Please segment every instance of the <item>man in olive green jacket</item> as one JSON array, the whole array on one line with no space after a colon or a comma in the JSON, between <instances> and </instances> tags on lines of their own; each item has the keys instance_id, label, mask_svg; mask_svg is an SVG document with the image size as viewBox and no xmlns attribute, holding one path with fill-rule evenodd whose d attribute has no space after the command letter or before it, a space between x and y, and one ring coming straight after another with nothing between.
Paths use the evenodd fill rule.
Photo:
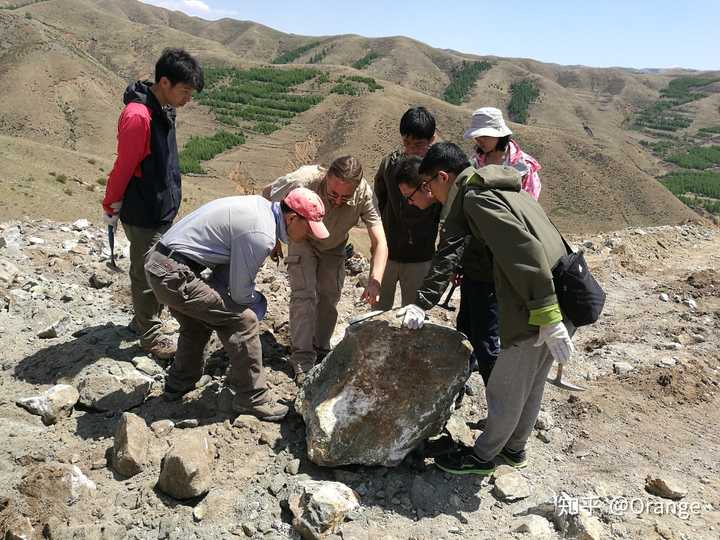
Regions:
<instances>
[{"instance_id":1,"label":"man in olive green jacket","mask_svg":"<svg viewBox=\"0 0 720 540\"><path fill-rule=\"evenodd\" d=\"M465 242L458 239L468 235L483 242L492 256L494 280L500 315L501 352L486 389L488 416L485 430L477 439L473 448L436 459L436 464L445 471L456 474L491 474L496 466L494 461L497 456L516 468L526 467L525 446L539 412L546 377L554 361L566 364L574 351L570 335L574 329L569 321L565 322L555 294L551 269L566 252L562 238L539 204L521 189L521 172L505 165L490 165L477 170L471 167L462 149L451 143L439 143L430 148L420 167L420 177L428 198L444 204L440 244L431 269L416 297L416 303L407 307L403 324L410 329L422 328L426 311L438 302L439 296L435 291L442 290L460 263Z\"/></svg>"}]
</instances>

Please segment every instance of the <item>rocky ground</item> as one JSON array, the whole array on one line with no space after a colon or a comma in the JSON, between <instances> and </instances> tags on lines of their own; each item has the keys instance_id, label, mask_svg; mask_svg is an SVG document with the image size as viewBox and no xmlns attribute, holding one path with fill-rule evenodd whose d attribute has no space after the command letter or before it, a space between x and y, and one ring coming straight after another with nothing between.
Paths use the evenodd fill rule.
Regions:
<instances>
[{"instance_id":1,"label":"rocky ground","mask_svg":"<svg viewBox=\"0 0 720 540\"><path fill-rule=\"evenodd\" d=\"M295 413L279 425L231 415L219 382L227 360L216 340L211 343L206 369L211 382L176 402L161 397L164 367L142 354L128 325L132 316L128 295L126 244L118 238L120 273L108 269L105 231L81 221L73 224L33 221L0 224L0 532L11 538L95 539L296 538L313 534L292 521L314 488L345 488L312 482L340 482L354 491L339 494L350 502L335 518L335 537L416 539L465 538L636 538L695 539L720 537L720 435L717 430L720 382L720 286L718 230L694 225L627 230L573 240L585 246L589 264L609 294L602 320L577 332L578 353L567 369L567 378L588 389L573 395L548 385L541 416L529 445L529 468L492 479L450 477L432 466L432 459L409 458L396 467L319 468L307 459L303 419ZM269 382L275 395L291 404L297 392L287 364L287 282L282 270L269 262L258 277L259 288L270 300L262 337ZM469 381L470 393L453 414L451 433L465 441L481 426L485 411L482 380L475 373ZM364 310L359 303L363 273L346 279L337 338L341 337L349 318ZM43 417L29 412L42 400L29 401L57 384ZM429 313L433 321L451 325L453 315L436 308ZM167 319L167 332L174 331L174 320ZM568 517L573 505L584 511ZM189 482L177 486L184 474Z\"/></svg>"}]
</instances>

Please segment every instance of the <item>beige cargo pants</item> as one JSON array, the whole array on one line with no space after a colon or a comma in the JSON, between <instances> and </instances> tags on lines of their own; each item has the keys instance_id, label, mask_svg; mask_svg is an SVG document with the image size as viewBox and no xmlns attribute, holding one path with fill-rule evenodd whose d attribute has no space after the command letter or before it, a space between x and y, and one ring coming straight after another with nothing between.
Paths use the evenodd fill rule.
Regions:
<instances>
[{"instance_id":1,"label":"beige cargo pants","mask_svg":"<svg viewBox=\"0 0 720 540\"><path fill-rule=\"evenodd\" d=\"M337 308L345 278L344 261L344 243L328 251L319 251L308 242L294 242L290 241L286 260L291 291L289 311L289 321L292 352L290 362L296 373L306 372L313 367L317 358L317 352L325 353L330 350L330 342L338 316Z\"/></svg>"}]
</instances>

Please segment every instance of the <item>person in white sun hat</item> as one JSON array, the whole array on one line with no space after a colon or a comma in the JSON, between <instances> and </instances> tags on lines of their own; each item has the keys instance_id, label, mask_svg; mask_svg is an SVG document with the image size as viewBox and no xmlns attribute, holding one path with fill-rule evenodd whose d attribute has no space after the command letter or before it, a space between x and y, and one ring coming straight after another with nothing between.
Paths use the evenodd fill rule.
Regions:
<instances>
[{"instance_id":1,"label":"person in white sun hat","mask_svg":"<svg viewBox=\"0 0 720 540\"><path fill-rule=\"evenodd\" d=\"M477 145L475 154L470 161L477 168L492 164L499 165L510 165L517 169L526 170L522 180L522 189L530 194L534 199L538 199L541 189L541 184L538 172L541 168L537 160L522 150L515 140L511 138L512 132L506 124L501 111L494 107L485 107L475 110L471 118L470 126L464 132L464 139L474 139Z\"/></svg>"}]
</instances>

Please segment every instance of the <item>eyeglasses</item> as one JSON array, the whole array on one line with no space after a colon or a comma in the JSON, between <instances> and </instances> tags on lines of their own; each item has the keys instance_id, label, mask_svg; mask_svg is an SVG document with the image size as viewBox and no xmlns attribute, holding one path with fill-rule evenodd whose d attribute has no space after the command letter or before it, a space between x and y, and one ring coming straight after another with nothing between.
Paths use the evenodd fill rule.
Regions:
<instances>
[{"instance_id":1,"label":"eyeglasses","mask_svg":"<svg viewBox=\"0 0 720 540\"><path fill-rule=\"evenodd\" d=\"M348 202L353 196L353 194L347 195L342 195L332 190L328 187L326 192L329 199L343 203Z\"/></svg>"},{"instance_id":2,"label":"eyeglasses","mask_svg":"<svg viewBox=\"0 0 720 540\"><path fill-rule=\"evenodd\" d=\"M412 200L413 196L427 184L427 182L423 182L417 186L413 191L412 193L407 196L404 197L407 202L412 202Z\"/></svg>"}]
</instances>

